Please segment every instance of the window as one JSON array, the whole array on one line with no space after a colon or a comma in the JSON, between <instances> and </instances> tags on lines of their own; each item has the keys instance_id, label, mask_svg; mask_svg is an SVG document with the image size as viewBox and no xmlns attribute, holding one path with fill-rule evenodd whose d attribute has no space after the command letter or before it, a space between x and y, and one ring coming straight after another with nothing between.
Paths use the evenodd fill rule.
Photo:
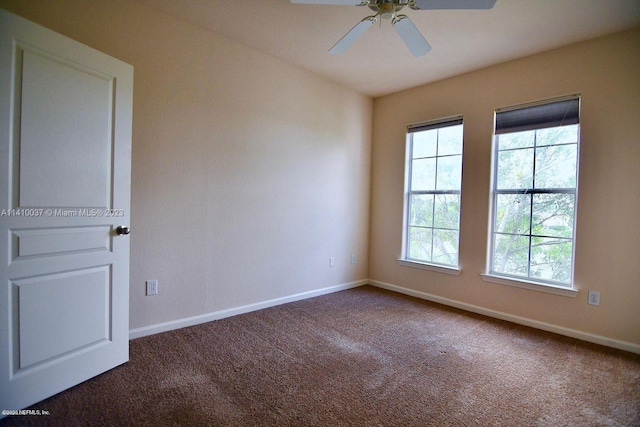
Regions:
<instances>
[{"instance_id":1,"label":"window","mask_svg":"<svg viewBox=\"0 0 640 427\"><path fill-rule=\"evenodd\" d=\"M459 252L459 226L461 191L463 135L462 116L448 119L408 126L407 144L404 242L402 260L457 268Z\"/></svg>"},{"instance_id":2,"label":"window","mask_svg":"<svg viewBox=\"0 0 640 427\"><path fill-rule=\"evenodd\" d=\"M579 96L574 96L542 103L496 111L493 162L491 232L488 274L568 288L573 288L574 243L578 168L579 136Z\"/></svg>"}]
</instances>

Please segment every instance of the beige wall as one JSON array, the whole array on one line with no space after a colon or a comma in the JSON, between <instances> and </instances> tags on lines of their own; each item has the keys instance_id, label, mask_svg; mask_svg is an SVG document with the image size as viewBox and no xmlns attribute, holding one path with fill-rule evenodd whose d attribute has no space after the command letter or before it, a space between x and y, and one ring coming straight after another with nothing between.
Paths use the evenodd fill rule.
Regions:
<instances>
[{"instance_id":1,"label":"beige wall","mask_svg":"<svg viewBox=\"0 0 640 427\"><path fill-rule=\"evenodd\" d=\"M367 277L370 158L372 99L322 79L306 71L189 24L127 0L70 0L60 1L0 1L0 6L135 66L133 127L130 324L133 329L357 281ZM159 296L145 297L145 279L159 279ZM336 267L329 268L329 256L336 258ZM358 257L355 266L349 263L351 253Z\"/></svg>"},{"instance_id":2,"label":"beige wall","mask_svg":"<svg viewBox=\"0 0 640 427\"><path fill-rule=\"evenodd\" d=\"M640 226L640 45L640 30L611 36L540 54L384 97L375 99L372 164L372 196L369 273L371 279L490 310L635 344L640 344ZM574 93L582 93L580 172L576 244L575 282L579 292L576 298L555 295L485 282L480 277L486 262L493 110L497 108ZM406 124L464 114L464 146L460 252L461 276L453 276L401 266L397 262L401 249L405 136ZM587 305L587 290L601 291L601 305L597 307Z\"/></svg>"},{"instance_id":3,"label":"beige wall","mask_svg":"<svg viewBox=\"0 0 640 427\"><path fill-rule=\"evenodd\" d=\"M640 345L640 282L637 259L640 249L640 121L640 31L624 33L518 60L371 101L366 97L283 62L128 0L0 0L0 6L127 62L135 66L132 183L131 329L141 328L367 278L507 314ZM582 141L576 263L577 298L571 298L484 282L478 275L485 270L492 116L495 108L572 93L582 93ZM465 140L461 230L461 276L451 276L397 265L401 244L405 125L458 114L465 115ZM144 297L144 280L159 278L160 295ZM586 290L601 291L601 307L586 304ZM328 267L328 257L335 256L337 267ZM357 265L349 265L349 255L357 255Z\"/></svg>"}]
</instances>

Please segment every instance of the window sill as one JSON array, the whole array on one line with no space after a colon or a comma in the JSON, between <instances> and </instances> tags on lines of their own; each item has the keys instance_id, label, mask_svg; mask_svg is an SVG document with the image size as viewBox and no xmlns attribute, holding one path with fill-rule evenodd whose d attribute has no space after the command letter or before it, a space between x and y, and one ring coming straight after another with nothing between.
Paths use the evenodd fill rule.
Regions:
<instances>
[{"instance_id":1,"label":"window sill","mask_svg":"<svg viewBox=\"0 0 640 427\"><path fill-rule=\"evenodd\" d=\"M402 259L398 259L398 263L403 266L420 269L438 272L451 275L460 275L461 271L459 268L442 266L431 264L410 260Z\"/></svg>"},{"instance_id":2,"label":"window sill","mask_svg":"<svg viewBox=\"0 0 640 427\"><path fill-rule=\"evenodd\" d=\"M527 289L564 296L569 297L576 297L578 293L577 289L563 287L547 284L542 284L529 281L502 277L489 274L481 274L482 280L493 283Z\"/></svg>"}]
</instances>

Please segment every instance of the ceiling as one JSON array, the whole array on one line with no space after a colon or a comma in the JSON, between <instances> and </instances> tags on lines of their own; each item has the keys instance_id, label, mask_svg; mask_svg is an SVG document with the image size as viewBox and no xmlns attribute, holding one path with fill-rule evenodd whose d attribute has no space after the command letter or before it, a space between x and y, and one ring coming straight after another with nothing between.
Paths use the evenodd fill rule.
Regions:
<instances>
[{"instance_id":1,"label":"ceiling","mask_svg":"<svg viewBox=\"0 0 640 427\"><path fill-rule=\"evenodd\" d=\"M402 12L409 16L433 48L427 55L416 58L411 55L387 19L375 24L342 55L332 55L327 52L340 38L364 17L373 13L366 7L302 4L292 4L287 0L137 0L138 2L175 16L250 47L294 64L367 95L376 97L550 49L640 26L640 0L498 0L492 10L477 10L416 11L406 8Z\"/></svg>"}]
</instances>

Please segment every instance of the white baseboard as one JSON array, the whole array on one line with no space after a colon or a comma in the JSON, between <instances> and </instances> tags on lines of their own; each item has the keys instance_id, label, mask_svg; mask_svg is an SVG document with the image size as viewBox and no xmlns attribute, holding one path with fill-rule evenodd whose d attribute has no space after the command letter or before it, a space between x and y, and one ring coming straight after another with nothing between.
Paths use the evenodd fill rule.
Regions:
<instances>
[{"instance_id":1,"label":"white baseboard","mask_svg":"<svg viewBox=\"0 0 640 427\"><path fill-rule=\"evenodd\" d=\"M363 279L358 281L338 285L256 303L162 323L133 329L129 333L130 339L134 339L163 332L191 326L275 306L357 287L368 284L377 287L445 305L534 328L622 350L640 354L640 345L551 324L490 309L422 292L379 281Z\"/></svg>"},{"instance_id":2,"label":"white baseboard","mask_svg":"<svg viewBox=\"0 0 640 427\"><path fill-rule=\"evenodd\" d=\"M368 284L377 287L404 294L426 300L499 319L574 338L589 342L635 353L640 354L640 345L568 328L514 315L485 308L438 296L374 280L369 280Z\"/></svg>"},{"instance_id":3,"label":"white baseboard","mask_svg":"<svg viewBox=\"0 0 640 427\"><path fill-rule=\"evenodd\" d=\"M180 319L129 330L129 336L130 340L146 336L208 322L254 311L287 303L306 299L322 295L357 287L367 284L368 280L364 279L357 281L338 285L288 296L232 308L204 314L187 318Z\"/></svg>"}]
</instances>

